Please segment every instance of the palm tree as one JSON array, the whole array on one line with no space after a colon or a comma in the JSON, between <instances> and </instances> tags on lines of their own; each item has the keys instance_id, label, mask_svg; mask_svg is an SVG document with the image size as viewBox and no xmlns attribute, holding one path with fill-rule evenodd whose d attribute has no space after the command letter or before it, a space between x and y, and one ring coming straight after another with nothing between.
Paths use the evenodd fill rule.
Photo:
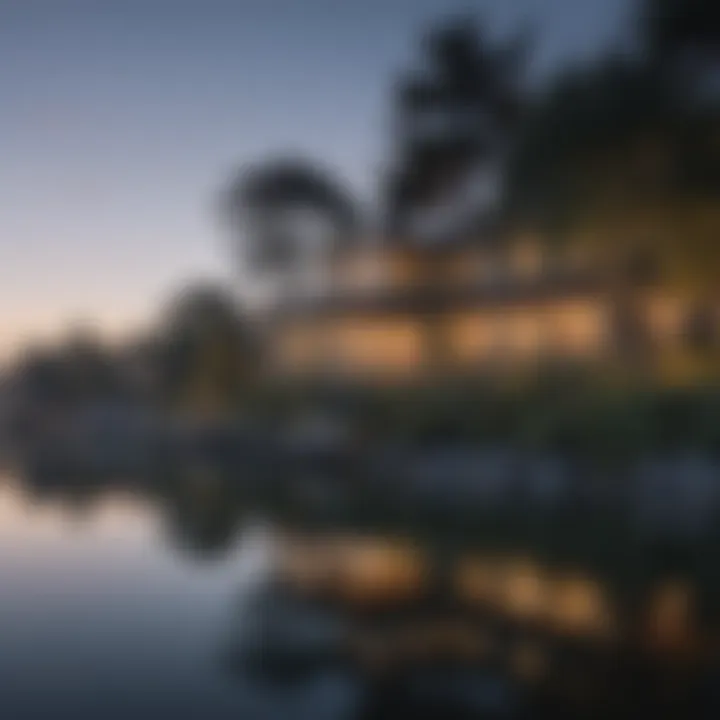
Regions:
<instances>
[{"instance_id":1,"label":"palm tree","mask_svg":"<svg viewBox=\"0 0 720 720\"><path fill-rule=\"evenodd\" d=\"M402 235L411 233L412 217L424 208L449 202L459 193L470 176L485 164L490 166L507 144L521 107L520 72L528 46L527 34L522 34L503 46L492 46L484 40L472 22L463 19L434 29L426 38L424 48L429 68L426 72L413 74L398 84L396 91L396 161L387 185L388 219L391 231Z\"/></svg>"},{"instance_id":2,"label":"palm tree","mask_svg":"<svg viewBox=\"0 0 720 720\"><path fill-rule=\"evenodd\" d=\"M327 173L308 161L286 158L258 164L241 173L232 180L224 196L223 205L224 214L230 223L241 260L249 272L257 276L268 275L280 275L286 280L296 275L309 259L317 265L319 257L348 243L355 232L358 222L358 212L355 201L350 192Z\"/></svg>"}]
</instances>

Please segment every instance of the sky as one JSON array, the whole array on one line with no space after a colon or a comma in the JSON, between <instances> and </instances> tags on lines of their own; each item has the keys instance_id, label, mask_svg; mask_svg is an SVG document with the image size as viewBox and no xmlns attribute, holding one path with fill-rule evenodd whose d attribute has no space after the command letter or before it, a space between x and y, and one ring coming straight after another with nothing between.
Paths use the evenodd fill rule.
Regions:
<instances>
[{"instance_id":1,"label":"sky","mask_svg":"<svg viewBox=\"0 0 720 720\"><path fill-rule=\"evenodd\" d=\"M630 9L629 0L139 0L0 0L0 358L7 358L32 341L58 337L72 322L91 323L107 336L119 337L152 323L172 294L195 279L215 278L235 283L228 235L218 219L217 198L222 187L238 168L268 156L289 153L318 159L367 198L388 150L389 96L394 76L413 67L419 36L431 22L451 14L471 12L483 20L491 37L507 36L527 23L537 32L531 76L540 82L565 64L582 62L613 42Z\"/></svg>"}]
</instances>

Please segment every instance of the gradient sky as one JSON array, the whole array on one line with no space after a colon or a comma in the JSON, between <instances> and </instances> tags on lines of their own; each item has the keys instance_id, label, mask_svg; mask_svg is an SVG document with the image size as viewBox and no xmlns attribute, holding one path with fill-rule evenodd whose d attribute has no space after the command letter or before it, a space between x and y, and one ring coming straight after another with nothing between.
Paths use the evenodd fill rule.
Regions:
<instances>
[{"instance_id":1,"label":"gradient sky","mask_svg":"<svg viewBox=\"0 0 720 720\"><path fill-rule=\"evenodd\" d=\"M540 79L564 63L577 62L611 42L630 7L626 0L292 0L0 0L0 358L32 338L50 337L73 321L91 321L112 335L150 321L170 294L194 277L230 278L229 253L214 213L217 192L234 168L272 153L287 151L316 156L367 195L386 148L387 97L394 73L412 66L418 31L449 12L476 10L496 36L506 35L528 19L538 32L532 75Z\"/></svg>"}]
</instances>

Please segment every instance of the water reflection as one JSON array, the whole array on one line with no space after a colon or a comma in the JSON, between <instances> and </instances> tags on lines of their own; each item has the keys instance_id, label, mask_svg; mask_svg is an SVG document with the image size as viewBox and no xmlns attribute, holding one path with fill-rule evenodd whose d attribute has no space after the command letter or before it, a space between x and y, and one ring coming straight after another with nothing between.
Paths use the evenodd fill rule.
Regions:
<instances>
[{"instance_id":1,"label":"water reflection","mask_svg":"<svg viewBox=\"0 0 720 720\"><path fill-rule=\"evenodd\" d=\"M699 647L692 644L690 590L685 584L662 586L650 594L642 614L632 616L606 582L579 571L546 566L527 558L481 556L461 551L454 556L435 547L423 547L400 535L361 535L310 531L281 534L274 585L254 611L261 631L241 654L243 667L261 667L286 677L312 669L347 667L366 684L366 697L377 714L384 701L397 712L403 707L428 710L427 697L417 688L417 678L424 677L421 689L454 687L453 693L441 695L446 718L453 703L484 718L490 711L516 715L521 705L551 713L570 712L570 716L584 717L658 709L672 700L691 707L687 671L697 659ZM655 689L660 679L672 679L673 695L666 697ZM492 689L468 699L464 689L468 684Z\"/></svg>"},{"instance_id":2,"label":"water reflection","mask_svg":"<svg viewBox=\"0 0 720 720\"><path fill-rule=\"evenodd\" d=\"M472 541L470 534L409 526L405 520L328 514L315 516L235 476L199 468L176 476L69 482L50 477L4 478L0 485L0 675L6 717L41 718L53 707L78 718L143 716L162 711L179 718L212 717L515 717L530 707L534 717L543 714L584 717L651 708L658 677L673 677L676 695L688 703L685 679L707 658L712 635L698 628L696 592L682 577L662 585L633 606L614 584L589 570L550 563L528 552L499 553Z\"/></svg>"}]
</instances>

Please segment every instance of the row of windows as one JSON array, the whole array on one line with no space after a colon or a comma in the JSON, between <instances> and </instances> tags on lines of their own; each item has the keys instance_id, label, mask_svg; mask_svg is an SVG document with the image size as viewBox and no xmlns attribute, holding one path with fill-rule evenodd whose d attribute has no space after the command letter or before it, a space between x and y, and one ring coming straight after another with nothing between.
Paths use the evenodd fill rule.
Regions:
<instances>
[{"instance_id":1,"label":"row of windows","mask_svg":"<svg viewBox=\"0 0 720 720\"><path fill-rule=\"evenodd\" d=\"M344 318L331 321L309 320L294 327L278 331L275 341L276 363L285 371L325 370L352 373L402 373L418 369L432 361L433 353L440 349L444 360L460 366L469 366L487 361L531 360L552 357L575 359L602 357L617 338L615 319L610 305L600 297L582 300L566 300L547 305L458 312L438 319L429 320L416 317L394 318ZM667 297L653 297L645 303L641 322L650 337L661 347L677 347L684 343L689 309L687 302Z\"/></svg>"},{"instance_id":2,"label":"row of windows","mask_svg":"<svg viewBox=\"0 0 720 720\"><path fill-rule=\"evenodd\" d=\"M318 324L296 328L280 338L280 363L286 370L318 369L324 365L331 369L352 372L404 372L422 367L433 351L430 346L440 344L444 356L461 365L496 358L531 358L551 354L578 357L594 355L602 351L608 341L607 313L601 303L571 303L548 309L526 309L498 312L457 314L430 325L417 319L340 320L325 326Z\"/></svg>"}]
</instances>

